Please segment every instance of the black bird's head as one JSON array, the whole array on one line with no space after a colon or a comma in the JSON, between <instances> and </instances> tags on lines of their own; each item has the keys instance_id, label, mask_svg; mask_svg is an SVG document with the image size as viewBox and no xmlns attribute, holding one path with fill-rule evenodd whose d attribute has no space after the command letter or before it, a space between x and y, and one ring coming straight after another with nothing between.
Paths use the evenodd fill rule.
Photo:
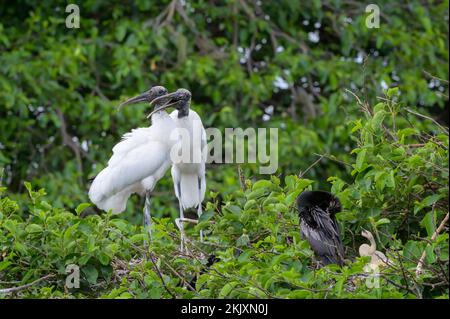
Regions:
<instances>
[{"instance_id":1,"label":"black bird's head","mask_svg":"<svg viewBox=\"0 0 450 319\"><path fill-rule=\"evenodd\" d=\"M332 194L328 192L324 191L304 191L298 196L297 201L297 205L300 216L314 207L318 207L325 211L328 211L330 215L334 215L341 211L341 204L338 198Z\"/></svg>"},{"instance_id":2,"label":"black bird's head","mask_svg":"<svg viewBox=\"0 0 450 319\"><path fill-rule=\"evenodd\" d=\"M178 118L184 117L189 115L189 110L191 98L191 93L189 90L181 88L175 92L161 96L151 102L151 104L160 103L158 104L163 106L157 108L151 113L150 113L148 117L152 115L156 112L167 108L173 105L178 111Z\"/></svg>"}]
</instances>

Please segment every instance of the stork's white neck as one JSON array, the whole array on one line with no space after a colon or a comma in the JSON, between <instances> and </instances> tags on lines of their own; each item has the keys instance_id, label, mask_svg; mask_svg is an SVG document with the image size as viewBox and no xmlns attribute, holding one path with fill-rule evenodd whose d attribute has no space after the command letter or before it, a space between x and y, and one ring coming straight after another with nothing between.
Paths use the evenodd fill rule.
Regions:
<instances>
[{"instance_id":1,"label":"stork's white neck","mask_svg":"<svg viewBox=\"0 0 450 319\"><path fill-rule=\"evenodd\" d=\"M166 118L170 118L169 114L164 110L162 110L153 114L151 118L152 123L156 122L154 121L159 121Z\"/></svg>"}]
</instances>

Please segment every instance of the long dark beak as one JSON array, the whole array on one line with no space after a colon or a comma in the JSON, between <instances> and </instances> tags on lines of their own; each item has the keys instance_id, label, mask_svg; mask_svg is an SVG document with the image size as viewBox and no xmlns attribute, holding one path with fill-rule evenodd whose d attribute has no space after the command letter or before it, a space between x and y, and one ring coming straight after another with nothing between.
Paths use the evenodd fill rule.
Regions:
<instances>
[{"instance_id":1,"label":"long dark beak","mask_svg":"<svg viewBox=\"0 0 450 319\"><path fill-rule=\"evenodd\" d=\"M119 109L120 108L123 106L140 103L147 102L151 101L150 100L149 92L145 92L135 97L129 99L123 102L119 105Z\"/></svg>"},{"instance_id":2,"label":"long dark beak","mask_svg":"<svg viewBox=\"0 0 450 319\"><path fill-rule=\"evenodd\" d=\"M177 100L173 101L176 96L176 92L172 92L174 93L167 94L159 97L155 99L150 102L150 105L152 105L159 102L163 102L167 103L165 104L160 107L153 110L147 117L148 118L150 118L153 114L157 112L165 109L177 103L178 102Z\"/></svg>"}]
</instances>

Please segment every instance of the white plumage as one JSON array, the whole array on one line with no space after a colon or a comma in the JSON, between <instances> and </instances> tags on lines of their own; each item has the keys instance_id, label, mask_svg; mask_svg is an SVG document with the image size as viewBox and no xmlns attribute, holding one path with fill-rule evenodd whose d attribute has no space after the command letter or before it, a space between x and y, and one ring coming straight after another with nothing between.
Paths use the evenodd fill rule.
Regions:
<instances>
[{"instance_id":1,"label":"white plumage","mask_svg":"<svg viewBox=\"0 0 450 319\"><path fill-rule=\"evenodd\" d=\"M108 166L99 173L93 182L89 191L89 198L96 206L103 210L107 211L111 209L114 214L123 212L126 207L126 202L131 194L136 193L143 195L147 191L152 191L157 181L162 177L171 164L169 156L171 147L175 142L166 138L175 127L174 121L170 117L164 110L154 114L152 118L152 126L145 128L141 128L135 129L128 133L124 134L122 141L115 145L113 149L113 154L108 163Z\"/></svg>"},{"instance_id":2,"label":"white plumage","mask_svg":"<svg viewBox=\"0 0 450 319\"><path fill-rule=\"evenodd\" d=\"M206 133L199 116L195 111L190 110L188 116L178 118L178 110L174 110L170 115L178 129L184 130L189 134L188 138L177 138L178 147L184 151L189 150L189 158L183 157L181 162L173 163L171 171L176 195L181 205L182 209L198 208L204 199L206 190L205 171L205 159L202 152L206 144Z\"/></svg>"},{"instance_id":3,"label":"white plumage","mask_svg":"<svg viewBox=\"0 0 450 319\"><path fill-rule=\"evenodd\" d=\"M206 146L206 133L200 118L196 112L189 109L191 96L190 92L184 89L179 89L175 93L167 94L167 90L163 87L157 86L136 97L127 100L123 105L150 101L150 105L155 105L155 110L149 115L152 119L152 125L147 128L139 128L125 134L121 142L114 146L112 156L108 162L108 166L99 173L93 182L89 191L89 198L99 208L106 211L110 210L116 214L124 211L129 197L132 193L145 194L144 221L151 237L150 193L154 188L158 180L162 178L168 168L172 165L172 174L176 196L179 200L180 216L176 221L181 233L181 248L183 252L185 239L184 230L184 223L197 221L184 218L183 210L190 208L197 208L198 217L202 214L202 202L205 196L206 183L205 178L205 155L203 151ZM177 109L169 115L163 110L174 104ZM178 151L181 159L175 155ZM200 236L203 241L203 235L201 231Z\"/></svg>"}]
</instances>

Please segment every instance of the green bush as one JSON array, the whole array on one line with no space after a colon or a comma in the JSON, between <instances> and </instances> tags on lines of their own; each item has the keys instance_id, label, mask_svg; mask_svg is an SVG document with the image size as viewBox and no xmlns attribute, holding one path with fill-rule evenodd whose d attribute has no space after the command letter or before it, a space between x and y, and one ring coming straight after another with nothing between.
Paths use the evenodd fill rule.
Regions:
<instances>
[{"instance_id":1,"label":"green bush","mask_svg":"<svg viewBox=\"0 0 450 319\"><path fill-rule=\"evenodd\" d=\"M154 218L154 230L151 244L143 227L134 225L122 218L108 214L83 216L88 204L81 204L69 210L54 207L46 201L44 189L36 191L27 182L28 199L19 203L9 198L2 187L0 196L0 287L20 286L46 276L45 280L11 294L16 297L84 298L88 297L111 298L361 298L448 298L448 232L441 232L434 241L430 240L448 210L448 131L433 121L417 122L417 114L396 101L393 91L388 91L386 101L371 107L363 103L363 116L347 125L347 131L357 146L343 162L338 156L331 159L353 169L347 179L330 176L331 189L342 201L343 211L337 215L345 248L346 264L343 268L333 265L317 269L310 246L300 238L295 200L299 193L314 186L314 181L290 174L282 179L275 176L253 182L247 179L242 187L220 199L213 191L198 225L188 228L190 257L179 253L179 234L170 218ZM381 268L377 278L364 270L368 257L359 257L357 251L364 239L359 235L362 228L372 230L379 244L378 249L385 252L393 265ZM79 289L65 287L68 264L79 265L81 272L81 284ZM422 273L416 276L416 267L424 250L426 257ZM197 242L199 229L204 229L206 243ZM215 255L215 262L211 265L206 260ZM377 279L380 286L372 287Z\"/></svg>"}]
</instances>

